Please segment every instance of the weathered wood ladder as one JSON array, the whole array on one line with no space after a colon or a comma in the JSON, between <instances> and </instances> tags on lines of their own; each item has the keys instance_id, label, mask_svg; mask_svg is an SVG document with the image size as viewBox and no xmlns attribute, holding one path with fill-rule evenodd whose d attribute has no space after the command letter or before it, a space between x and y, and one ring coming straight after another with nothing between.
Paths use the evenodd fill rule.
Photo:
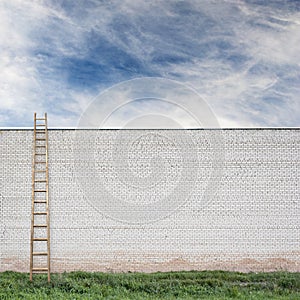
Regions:
<instances>
[{"instance_id":1,"label":"weathered wood ladder","mask_svg":"<svg viewBox=\"0 0 300 300\"><path fill-rule=\"evenodd\" d=\"M50 282L50 236L49 201L48 166L48 139L47 114L45 113L44 118L37 118L36 113L34 113L34 130L32 176L32 184L31 227L30 258L30 282L33 278L33 273L48 273L48 282Z\"/></svg>"}]
</instances>

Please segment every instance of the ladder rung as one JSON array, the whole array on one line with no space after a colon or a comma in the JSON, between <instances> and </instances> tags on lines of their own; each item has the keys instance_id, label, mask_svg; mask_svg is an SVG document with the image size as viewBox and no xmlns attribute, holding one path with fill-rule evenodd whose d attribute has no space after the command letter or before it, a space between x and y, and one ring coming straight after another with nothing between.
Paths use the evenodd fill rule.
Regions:
<instances>
[{"instance_id":1,"label":"ladder rung","mask_svg":"<svg viewBox=\"0 0 300 300\"><path fill-rule=\"evenodd\" d=\"M47 139L45 138L37 138L34 140L41 141L45 141Z\"/></svg>"},{"instance_id":2,"label":"ladder rung","mask_svg":"<svg viewBox=\"0 0 300 300\"><path fill-rule=\"evenodd\" d=\"M46 148L46 146L44 145L37 145L34 147L39 148Z\"/></svg>"},{"instance_id":3,"label":"ladder rung","mask_svg":"<svg viewBox=\"0 0 300 300\"><path fill-rule=\"evenodd\" d=\"M36 126L46 126L46 124L36 124Z\"/></svg>"},{"instance_id":4,"label":"ladder rung","mask_svg":"<svg viewBox=\"0 0 300 300\"><path fill-rule=\"evenodd\" d=\"M48 238L33 238L33 241L48 241Z\"/></svg>"},{"instance_id":5,"label":"ladder rung","mask_svg":"<svg viewBox=\"0 0 300 300\"><path fill-rule=\"evenodd\" d=\"M49 254L46 252L33 252L32 255L37 256L45 256Z\"/></svg>"},{"instance_id":6,"label":"ladder rung","mask_svg":"<svg viewBox=\"0 0 300 300\"><path fill-rule=\"evenodd\" d=\"M35 200L34 203L47 203L47 201L45 200Z\"/></svg>"},{"instance_id":7,"label":"ladder rung","mask_svg":"<svg viewBox=\"0 0 300 300\"><path fill-rule=\"evenodd\" d=\"M47 215L47 212L35 212L32 214L37 215Z\"/></svg>"},{"instance_id":8,"label":"ladder rung","mask_svg":"<svg viewBox=\"0 0 300 300\"><path fill-rule=\"evenodd\" d=\"M34 190L34 192L47 192L47 190Z\"/></svg>"},{"instance_id":9,"label":"ladder rung","mask_svg":"<svg viewBox=\"0 0 300 300\"><path fill-rule=\"evenodd\" d=\"M35 153L35 155L46 155L46 153Z\"/></svg>"},{"instance_id":10,"label":"ladder rung","mask_svg":"<svg viewBox=\"0 0 300 300\"><path fill-rule=\"evenodd\" d=\"M34 172L39 173L46 172L46 170L34 170Z\"/></svg>"},{"instance_id":11,"label":"ladder rung","mask_svg":"<svg viewBox=\"0 0 300 300\"><path fill-rule=\"evenodd\" d=\"M44 272L48 271L48 268L32 268L32 271L35 272Z\"/></svg>"},{"instance_id":12,"label":"ladder rung","mask_svg":"<svg viewBox=\"0 0 300 300\"><path fill-rule=\"evenodd\" d=\"M45 224L37 224L39 225L34 225L34 227L39 228L45 228L48 226Z\"/></svg>"},{"instance_id":13,"label":"ladder rung","mask_svg":"<svg viewBox=\"0 0 300 300\"><path fill-rule=\"evenodd\" d=\"M35 180L35 182L47 182L45 179L43 180Z\"/></svg>"},{"instance_id":14,"label":"ladder rung","mask_svg":"<svg viewBox=\"0 0 300 300\"><path fill-rule=\"evenodd\" d=\"M44 118L36 118L36 120L47 120Z\"/></svg>"},{"instance_id":15,"label":"ladder rung","mask_svg":"<svg viewBox=\"0 0 300 300\"><path fill-rule=\"evenodd\" d=\"M43 162L34 162L37 164L46 164L46 161L41 161Z\"/></svg>"}]
</instances>

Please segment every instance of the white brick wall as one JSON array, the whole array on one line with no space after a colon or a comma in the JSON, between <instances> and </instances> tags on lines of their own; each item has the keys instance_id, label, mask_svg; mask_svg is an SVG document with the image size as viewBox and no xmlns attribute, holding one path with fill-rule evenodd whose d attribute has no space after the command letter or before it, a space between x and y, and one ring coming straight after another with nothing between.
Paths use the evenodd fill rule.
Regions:
<instances>
[{"instance_id":1,"label":"white brick wall","mask_svg":"<svg viewBox=\"0 0 300 300\"><path fill-rule=\"evenodd\" d=\"M99 271L152 271L218 269L252 271L285 269L291 271L300 271L300 203L299 199L300 129L281 129L235 130L78 130L49 130L49 161L51 229L51 259L53 272L76 270ZM32 130L1 130L0 135L0 270L29 271L32 142L33 134Z\"/></svg>"}]
</instances>

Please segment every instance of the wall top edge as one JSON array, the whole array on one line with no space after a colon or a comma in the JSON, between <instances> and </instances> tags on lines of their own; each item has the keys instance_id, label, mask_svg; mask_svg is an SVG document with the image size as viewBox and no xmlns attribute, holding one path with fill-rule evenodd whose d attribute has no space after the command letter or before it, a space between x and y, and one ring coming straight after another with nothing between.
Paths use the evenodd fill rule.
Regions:
<instances>
[{"instance_id":1,"label":"wall top edge","mask_svg":"<svg viewBox=\"0 0 300 300\"><path fill-rule=\"evenodd\" d=\"M66 127L48 127L48 130L52 130L51 131L55 130L59 131L60 130L72 131L79 130L100 130L107 131L128 130L176 130L180 131L187 130L300 130L300 127L254 127L226 128L227 127L221 128L142 128L144 129L136 128L100 128L102 129L96 128L86 128ZM22 130L27 131L32 131L34 127L0 127L0 131L20 131Z\"/></svg>"}]
</instances>

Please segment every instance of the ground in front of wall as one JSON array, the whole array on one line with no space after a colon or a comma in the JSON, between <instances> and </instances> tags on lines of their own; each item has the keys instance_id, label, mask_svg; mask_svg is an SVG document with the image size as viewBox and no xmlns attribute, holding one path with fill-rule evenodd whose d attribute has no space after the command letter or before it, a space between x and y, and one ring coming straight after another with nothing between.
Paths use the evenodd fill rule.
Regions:
<instances>
[{"instance_id":1,"label":"ground in front of wall","mask_svg":"<svg viewBox=\"0 0 300 300\"><path fill-rule=\"evenodd\" d=\"M243 273L219 271L202 271L155 273L150 274L138 273L98 273L76 272L57 274L52 274L50 283L47 283L47 276L44 274L34 275L33 283L29 281L29 274L7 271L0 274L0 299L136 299L248 299L300 299L300 273L277 272L271 273Z\"/></svg>"}]
</instances>

